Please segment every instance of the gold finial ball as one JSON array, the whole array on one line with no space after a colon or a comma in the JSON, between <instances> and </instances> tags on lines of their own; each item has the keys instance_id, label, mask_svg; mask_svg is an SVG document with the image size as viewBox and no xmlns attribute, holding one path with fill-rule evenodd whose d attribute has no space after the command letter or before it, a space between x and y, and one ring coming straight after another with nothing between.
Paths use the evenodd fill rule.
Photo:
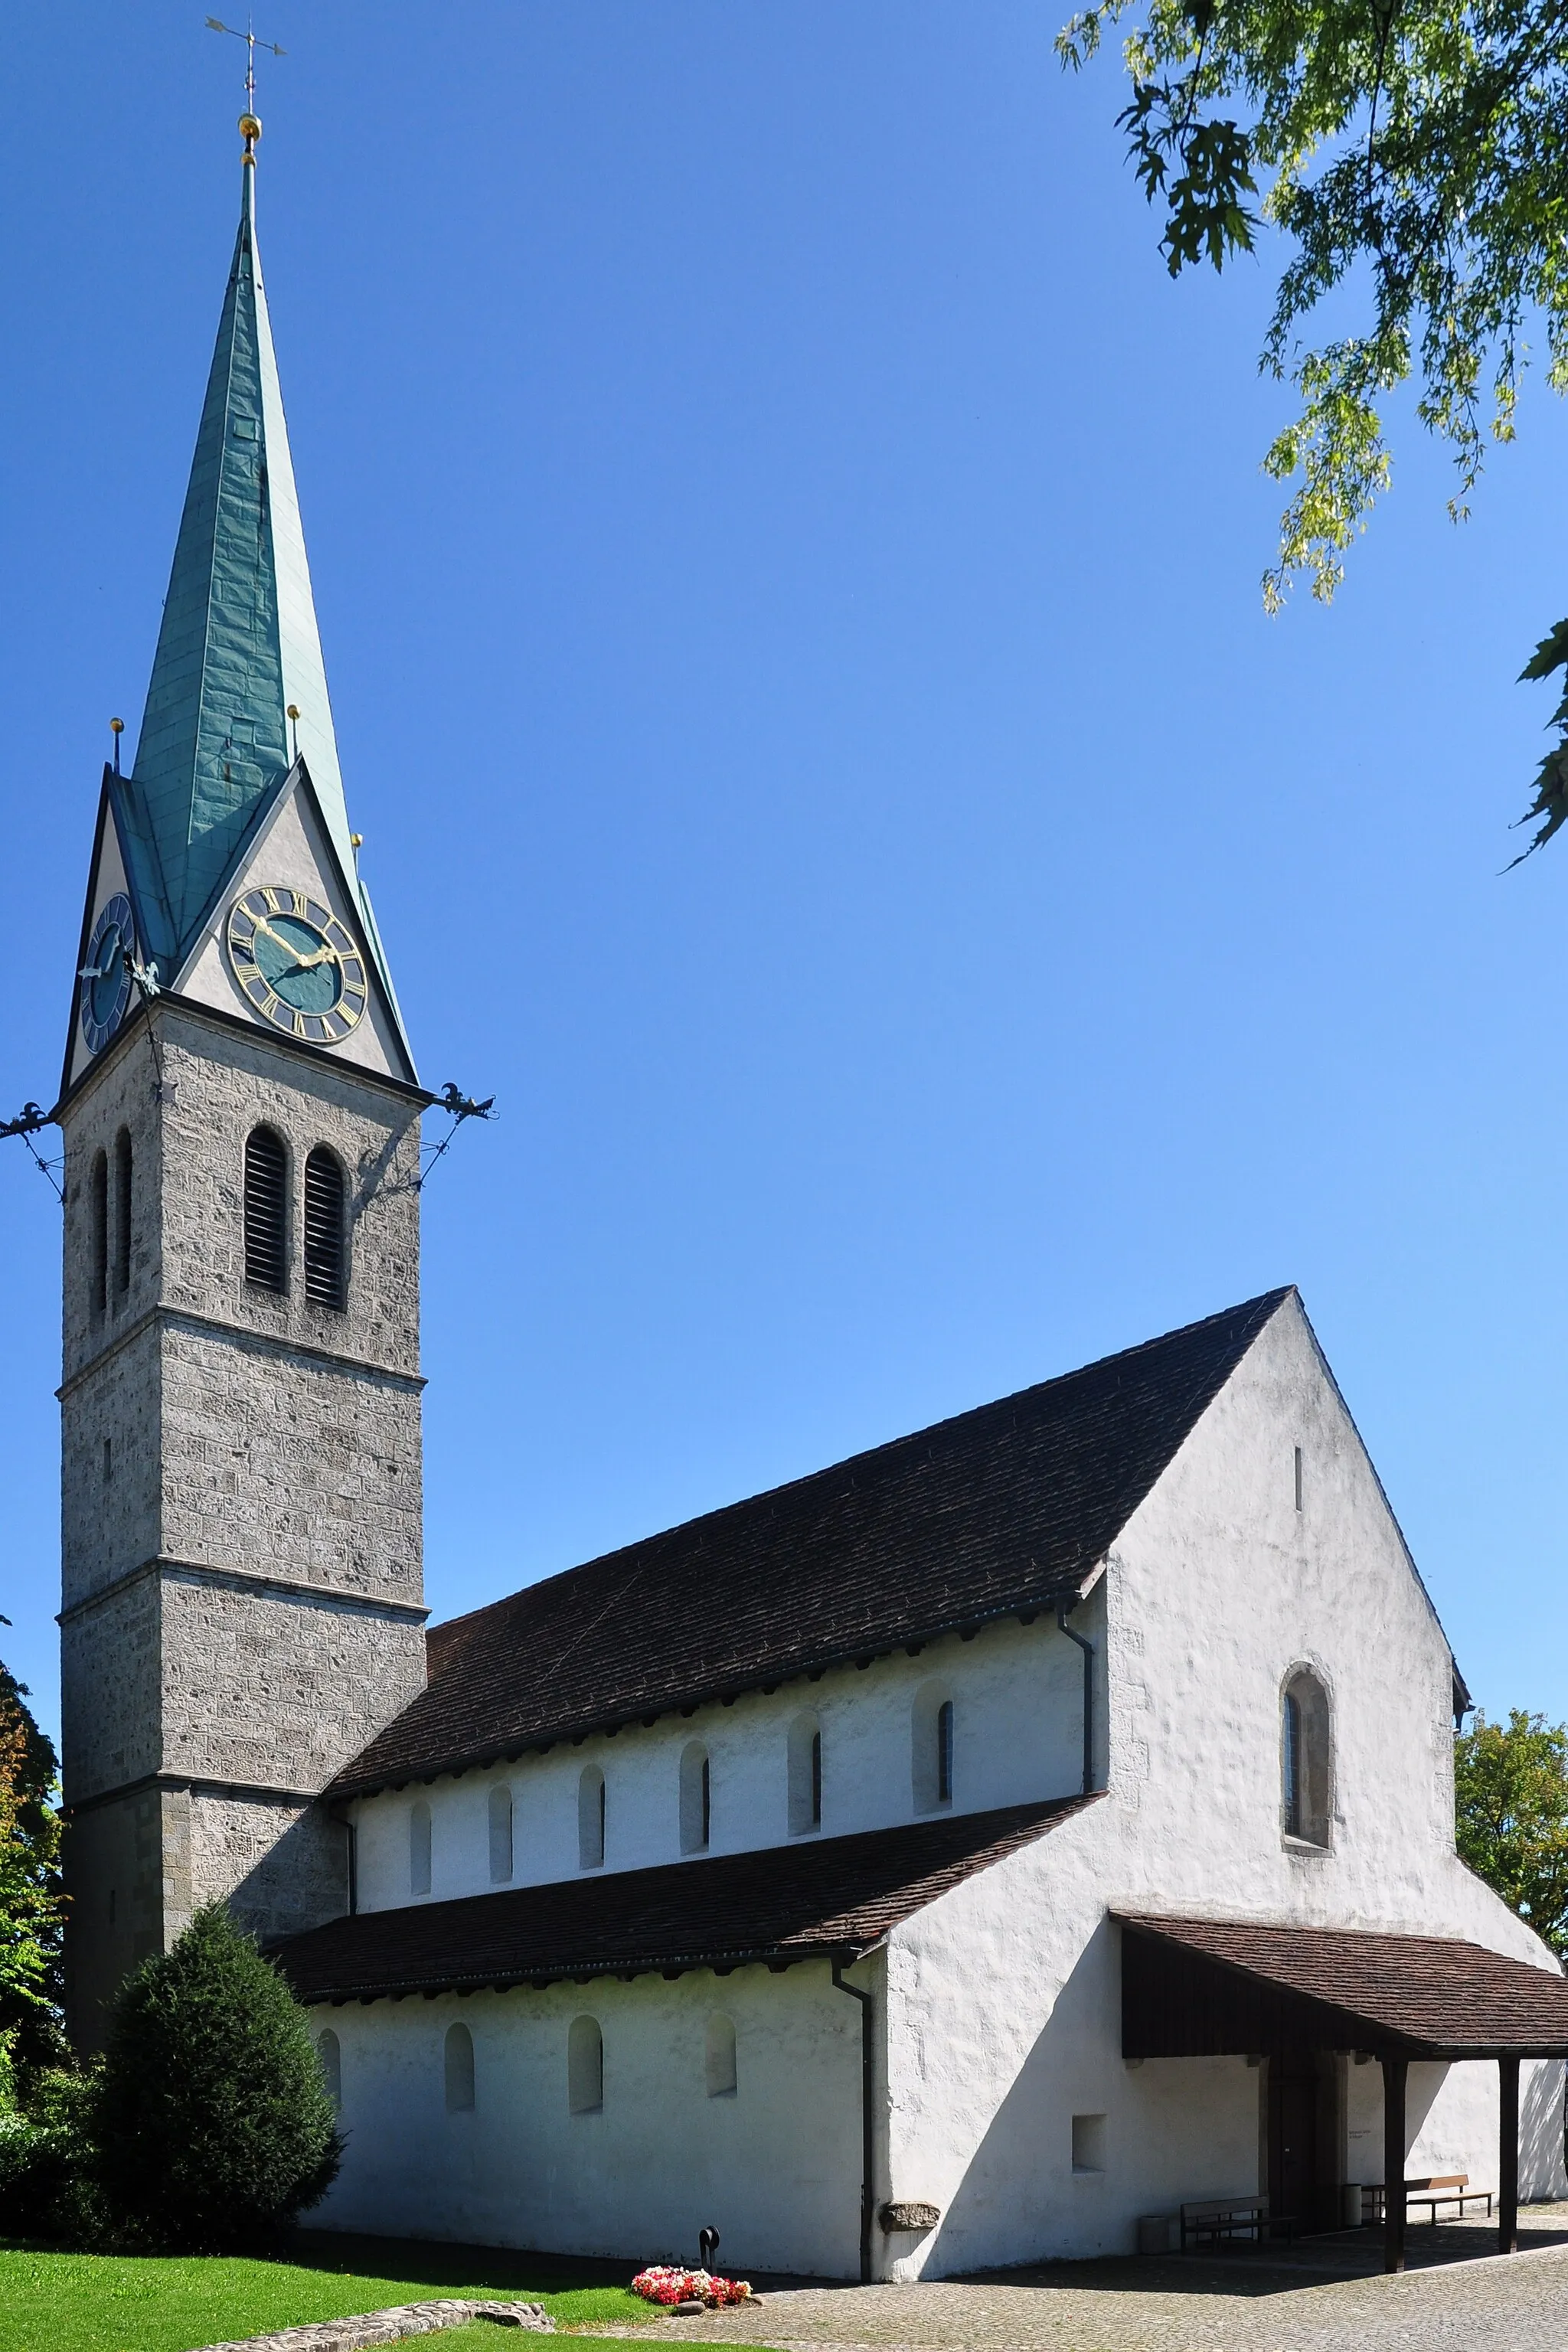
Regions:
<instances>
[{"instance_id":1,"label":"gold finial ball","mask_svg":"<svg viewBox=\"0 0 1568 2352\"><path fill-rule=\"evenodd\" d=\"M352 846L356 850L363 845L364 837L362 834L353 833L350 837Z\"/></svg>"},{"instance_id":2,"label":"gold finial ball","mask_svg":"<svg viewBox=\"0 0 1568 2352\"><path fill-rule=\"evenodd\" d=\"M246 111L239 116L237 126L247 142L252 142L261 137L262 128L260 120L252 113Z\"/></svg>"},{"instance_id":3,"label":"gold finial ball","mask_svg":"<svg viewBox=\"0 0 1568 2352\"><path fill-rule=\"evenodd\" d=\"M298 722L301 715L299 706L291 703L287 706L286 714L289 720Z\"/></svg>"},{"instance_id":4,"label":"gold finial ball","mask_svg":"<svg viewBox=\"0 0 1568 2352\"><path fill-rule=\"evenodd\" d=\"M117 736L124 731L124 721L116 716L110 719L110 723L112 732Z\"/></svg>"}]
</instances>

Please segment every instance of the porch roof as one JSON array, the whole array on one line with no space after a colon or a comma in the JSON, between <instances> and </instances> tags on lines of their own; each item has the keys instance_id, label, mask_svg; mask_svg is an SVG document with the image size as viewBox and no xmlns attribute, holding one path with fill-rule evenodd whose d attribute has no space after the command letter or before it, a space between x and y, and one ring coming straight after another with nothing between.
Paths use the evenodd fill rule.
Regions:
<instances>
[{"instance_id":1,"label":"porch roof","mask_svg":"<svg viewBox=\"0 0 1568 2352\"><path fill-rule=\"evenodd\" d=\"M1122 1935L1122 2045L1124 2057L1261 2053L1308 2048L1365 2051L1375 2054L1449 2059L1568 2055L1568 1982L1562 1975L1458 1938L1148 1915L1118 1915Z\"/></svg>"},{"instance_id":2,"label":"porch roof","mask_svg":"<svg viewBox=\"0 0 1568 2352\"><path fill-rule=\"evenodd\" d=\"M759 1961L778 1969L812 1958L851 1961L878 1944L892 1927L972 1875L1031 1843L1095 1798L1071 1797L968 1814L948 1814L894 1828L627 1871L599 1871L566 1880L350 1916L279 1942L271 1953L301 2001L320 2003L658 1973L672 1977L700 1967L724 1970Z\"/></svg>"}]
</instances>

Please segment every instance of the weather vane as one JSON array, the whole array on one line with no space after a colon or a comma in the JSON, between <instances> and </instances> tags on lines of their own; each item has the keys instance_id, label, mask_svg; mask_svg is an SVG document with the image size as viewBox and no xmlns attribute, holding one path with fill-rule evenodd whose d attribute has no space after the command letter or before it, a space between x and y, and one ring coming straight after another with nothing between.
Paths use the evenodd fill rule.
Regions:
<instances>
[{"instance_id":1,"label":"weather vane","mask_svg":"<svg viewBox=\"0 0 1568 2352\"><path fill-rule=\"evenodd\" d=\"M247 28L243 31L227 26L215 17L209 16L205 20L208 28L245 41L247 48L247 67L246 79L246 107L240 124L246 139L246 155L247 159L252 155L254 142L260 132L260 125L255 112L255 56L258 46L279 58L288 54L279 45L264 41L258 42L254 31L253 19L248 16Z\"/></svg>"}]
</instances>

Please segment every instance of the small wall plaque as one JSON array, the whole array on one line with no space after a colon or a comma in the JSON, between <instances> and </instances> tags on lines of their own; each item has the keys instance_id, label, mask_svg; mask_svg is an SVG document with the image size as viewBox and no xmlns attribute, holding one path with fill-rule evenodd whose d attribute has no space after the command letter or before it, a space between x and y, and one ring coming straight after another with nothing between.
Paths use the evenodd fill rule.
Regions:
<instances>
[{"instance_id":1,"label":"small wall plaque","mask_svg":"<svg viewBox=\"0 0 1568 2352\"><path fill-rule=\"evenodd\" d=\"M922 2233L937 2228L942 2219L942 2209L934 2204L915 2200L886 2202L880 2210L880 2221L884 2231L890 2233L902 2231Z\"/></svg>"}]
</instances>

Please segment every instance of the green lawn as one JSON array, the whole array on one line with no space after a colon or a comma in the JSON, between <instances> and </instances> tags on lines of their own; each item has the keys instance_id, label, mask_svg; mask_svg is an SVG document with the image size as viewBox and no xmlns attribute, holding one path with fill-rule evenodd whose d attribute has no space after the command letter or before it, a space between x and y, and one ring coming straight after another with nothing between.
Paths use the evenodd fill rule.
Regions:
<instances>
[{"instance_id":1,"label":"green lawn","mask_svg":"<svg viewBox=\"0 0 1568 2352\"><path fill-rule=\"evenodd\" d=\"M446 2295L542 2300L560 2328L642 2322L660 2326L660 2316L625 2285L626 2267L472 2248L330 2236L307 2235L291 2260L128 2257L49 2252L0 2245L0 2352L178 2352L314 2321ZM438 2333L430 2345L475 2352L482 2325ZM519 2338L482 2326L483 2352L500 2352Z\"/></svg>"}]
</instances>

